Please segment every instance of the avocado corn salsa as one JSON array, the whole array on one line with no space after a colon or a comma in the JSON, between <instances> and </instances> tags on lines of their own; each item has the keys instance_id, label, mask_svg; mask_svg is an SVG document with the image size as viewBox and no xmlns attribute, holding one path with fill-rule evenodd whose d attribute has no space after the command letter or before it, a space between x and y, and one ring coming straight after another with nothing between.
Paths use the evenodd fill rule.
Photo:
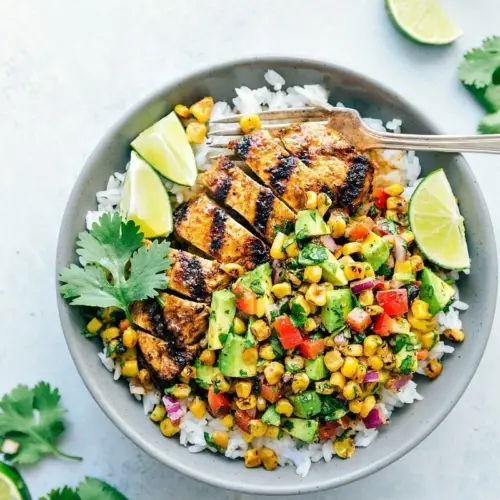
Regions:
<instances>
[{"instance_id":1,"label":"avocado corn salsa","mask_svg":"<svg viewBox=\"0 0 500 500\"><path fill-rule=\"evenodd\" d=\"M101 339L105 350L99 355L108 369L129 382L131 393L143 400L145 411L166 438L177 437L192 453L207 449L230 458L242 458L246 467L273 470L279 465L295 464L298 474L306 475L312 461L352 458L356 447L369 446L381 427L389 424L393 408L420 399L413 378L417 373L434 380L443 372L442 354L454 351L449 344L465 341L457 310L462 308L453 279L457 276L427 259L410 225L408 193L402 183L380 182L376 163L345 145L327 153L347 169L357 168L364 181L353 188L348 172L340 182L325 179L329 157L300 156L287 141L287 128L274 136L262 130L258 115L242 116L241 127L247 133L233 149L253 172L252 176L226 156L219 159L199 175L187 203L174 203L172 234L145 237L139 208L133 217L104 213L77 242L83 268L73 265L61 272L62 294L84 308L88 318L83 334ZM192 112L185 105L175 107L185 126ZM214 100L200 100L206 117L210 115ZM297 124L290 137L306 134L305 124ZM99 294L93 294L86 278L98 281ZM325 142L328 130L311 136ZM192 135L194 128L206 134L206 125L187 128ZM315 178L314 161L323 169ZM286 166L293 165L293 172L283 173ZM189 142L203 142L199 136Z\"/></svg>"}]
</instances>

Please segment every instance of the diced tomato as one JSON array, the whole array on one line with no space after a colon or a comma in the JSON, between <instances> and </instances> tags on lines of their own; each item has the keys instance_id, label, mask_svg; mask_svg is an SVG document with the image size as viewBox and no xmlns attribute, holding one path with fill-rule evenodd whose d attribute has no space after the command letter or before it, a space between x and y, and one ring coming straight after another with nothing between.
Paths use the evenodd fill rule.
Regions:
<instances>
[{"instance_id":1,"label":"diced tomato","mask_svg":"<svg viewBox=\"0 0 500 500\"><path fill-rule=\"evenodd\" d=\"M271 386L264 382L261 383L260 396L262 397L270 403L274 403L279 400L281 396L281 391L278 385Z\"/></svg>"},{"instance_id":2,"label":"diced tomato","mask_svg":"<svg viewBox=\"0 0 500 500\"><path fill-rule=\"evenodd\" d=\"M373 190L372 195L372 199L374 200L375 204L376 207L382 210L386 208L386 203L389 196L385 192L383 188L377 188Z\"/></svg>"},{"instance_id":3,"label":"diced tomato","mask_svg":"<svg viewBox=\"0 0 500 500\"><path fill-rule=\"evenodd\" d=\"M351 240L358 241L363 239L368 235L369 231L368 227L362 223L358 223L353 226L349 232L349 237Z\"/></svg>"},{"instance_id":4,"label":"diced tomato","mask_svg":"<svg viewBox=\"0 0 500 500\"><path fill-rule=\"evenodd\" d=\"M247 412L247 411L237 409L235 413L235 422L238 427L242 430L247 433L249 433L249 423L252 419L252 418Z\"/></svg>"},{"instance_id":5,"label":"diced tomato","mask_svg":"<svg viewBox=\"0 0 500 500\"><path fill-rule=\"evenodd\" d=\"M320 426L318 432L320 440L325 440L330 439L336 436L336 431L337 423L334 421L330 421Z\"/></svg>"},{"instance_id":6,"label":"diced tomato","mask_svg":"<svg viewBox=\"0 0 500 500\"><path fill-rule=\"evenodd\" d=\"M307 359L313 359L318 358L319 354L323 352L325 348L324 339L319 339L313 340L306 338L300 346L303 357Z\"/></svg>"},{"instance_id":7,"label":"diced tomato","mask_svg":"<svg viewBox=\"0 0 500 500\"><path fill-rule=\"evenodd\" d=\"M300 330L293 324L290 318L286 315L282 315L276 319L273 325L278 334L279 339L284 349L288 349L293 348L301 344L303 340Z\"/></svg>"},{"instance_id":8,"label":"diced tomato","mask_svg":"<svg viewBox=\"0 0 500 500\"><path fill-rule=\"evenodd\" d=\"M393 320L388 314L384 313L376 317L375 322L373 328L374 333L382 337L387 336L391 333L393 322Z\"/></svg>"},{"instance_id":9,"label":"diced tomato","mask_svg":"<svg viewBox=\"0 0 500 500\"><path fill-rule=\"evenodd\" d=\"M217 417L220 416L225 416L229 412L230 408L230 403L227 397L222 393L215 394L211 386L208 391L208 401L212 414Z\"/></svg>"},{"instance_id":10,"label":"diced tomato","mask_svg":"<svg viewBox=\"0 0 500 500\"><path fill-rule=\"evenodd\" d=\"M417 351L417 352L416 356L418 361L419 361L423 360L427 358L429 354L429 351L425 349L424 349Z\"/></svg>"},{"instance_id":11,"label":"diced tomato","mask_svg":"<svg viewBox=\"0 0 500 500\"><path fill-rule=\"evenodd\" d=\"M384 310L388 315L393 316L398 316L404 314L408 312L408 297L407 290L403 288L402 289L381 291L377 292L376 296L377 302Z\"/></svg>"},{"instance_id":12,"label":"diced tomato","mask_svg":"<svg viewBox=\"0 0 500 500\"><path fill-rule=\"evenodd\" d=\"M256 294L240 285L236 285L233 290L235 294L236 298L236 305L237 309L249 315L255 315L257 311L257 298Z\"/></svg>"},{"instance_id":13,"label":"diced tomato","mask_svg":"<svg viewBox=\"0 0 500 500\"><path fill-rule=\"evenodd\" d=\"M385 287L385 280L383 276L379 276L381 277L377 277L374 281L374 289L377 290L383 290Z\"/></svg>"},{"instance_id":14,"label":"diced tomato","mask_svg":"<svg viewBox=\"0 0 500 500\"><path fill-rule=\"evenodd\" d=\"M371 318L369 314L360 308L354 308L348 315L345 320L348 325L354 330L359 333L363 333L368 327L371 323Z\"/></svg>"},{"instance_id":15,"label":"diced tomato","mask_svg":"<svg viewBox=\"0 0 500 500\"><path fill-rule=\"evenodd\" d=\"M341 426L344 430L345 429L349 428L350 424L350 420L348 416L346 415L336 420L337 425Z\"/></svg>"}]
</instances>

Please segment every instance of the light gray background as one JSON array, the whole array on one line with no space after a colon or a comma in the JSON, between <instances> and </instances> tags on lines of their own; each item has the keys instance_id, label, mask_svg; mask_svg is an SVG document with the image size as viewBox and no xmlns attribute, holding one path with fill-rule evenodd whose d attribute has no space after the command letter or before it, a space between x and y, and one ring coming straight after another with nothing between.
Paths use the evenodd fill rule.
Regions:
<instances>
[{"instance_id":1,"label":"light gray background","mask_svg":"<svg viewBox=\"0 0 500 500\"><path fill-rule=\"evenodd\" d=\"M131 500L176 498L242 499L248 496L221 491L182 477L149 458L118 432L102 413L82 384L67 350L58 322L53 275L57 234L66 199L84 161L105 131L140 99L171 80L211 64L244 56L267 55L300 55L339 63L384 82L415 103L448 133L473 133L482 111L460 84L456 69L463 52L488 36L500 33L500 10L495 0L447 0L445 4L466 33L453 47L427 48L412 44L394 31L385 14L382 0L257 0L249 1L85 0L0 0L0 309L1 315L0 394L20 382L31 384L44 379L61 388L64 406L69 410L68 430L61 444L65 451L85 456L83 464L48 458L35 467L22 469L35 498L62 484L75 484L85 475L94 475L116 484ZM498 499L500 487L498 364L499 341L497 321L487 350L477 374L455 410L425 442L397 463L363 481L329 492L307 495L306 499L343 498L398 500L437 499ZM500 158L470 155L469 160L478 177L494 219L497 240L500 229Z\"/></svg>"}]
</instances>

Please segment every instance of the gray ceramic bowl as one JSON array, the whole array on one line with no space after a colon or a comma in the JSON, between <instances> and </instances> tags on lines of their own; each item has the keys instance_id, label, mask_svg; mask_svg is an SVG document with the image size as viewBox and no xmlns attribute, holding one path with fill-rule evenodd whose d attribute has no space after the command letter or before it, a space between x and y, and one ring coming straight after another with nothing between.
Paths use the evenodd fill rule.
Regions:
<instances>
[{"instance_id":1,"label":"gray ceramic bowl","mask_svg":"<svg viewBox=\"0 0 500 500\"><path fill-rule=\"evenodd\" d=\"M462 315L467 340L453 355L447 358L443 375L431 383L421 379L418 389L426 399L395 412L391 424L383 429L369 448L358 450L352 460L314 463L306 479L296 475L294 467L279 468L270 474L263 469L246 469L241 460L233 461L209 452L191 454L174 439L165 439L154 424L143 414L142 405L136 403L130 395L126 384L115 383L97 357L98 346L79 334L83 322L76 308L71 307L58 295L60 319L71 354L88 389L106 414L130 439L152 456L172 468L191 477L219 487L255 494L294 494L336 487L364 477L395 461L413 448L432 432L454 406L467 387L479 363L488 339L496 305L497 259L492 226L486 205L476 180L463 156L446 154L420 154L424 174L439 168L444 168L456 194L460 199L462 213L465 217L473 272L460 280L461 299L470 304L470 309ZM335 66L306 60L276 58L243 61L218 67L192 75L161 90L141 104L110 130L91 155L77 181L67 205L60 233L57 256L57 269L77 260L74 249L77 233L83 229L86 211L95 208L95 193L102 189L111 173L123 170L130 152L129 143L140 132L168 113L177 102L193 102L206 95L212 95L217 100L230 100L234 95L234 88L243 85L255 88L265 85L263 73L272 67L285 77L287 85L296 84L321 83L328 88L334 101L339 100L360 110L364 116L378 117L386 121L396 116L403 120L405 131L415 133L437 133L436 128L418 111L394 92L360 75Z\"/></svg>"}]
</instances>

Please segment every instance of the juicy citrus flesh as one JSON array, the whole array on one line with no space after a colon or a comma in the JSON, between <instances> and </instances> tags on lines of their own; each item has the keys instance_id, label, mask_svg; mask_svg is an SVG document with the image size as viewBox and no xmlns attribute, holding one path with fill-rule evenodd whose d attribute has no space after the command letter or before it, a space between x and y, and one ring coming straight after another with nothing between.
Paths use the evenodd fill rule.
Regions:
<instances>
[{"instance_id":1,"label":"juicy citrus flesh","mask_svg":"<svg viewBox=\"0 0 500 500\"><path fill-rule=\"evenodd\" d=\"M450 43L457 39L463 32L450 18L442 6L439 0L386 0L387 6L391 15L393 20L400 29L412 39L425 44L442 45Z\"/></svg>"},{"instance_id":2,"label":"juicy citrus flesh","mask_svg":"<svg viewBox=\"0 0 500 500\"><path fill-rule=\"evenodd\" d=\"M18 473L3 464L1 464L5 467L0 467L0 500L22 500L27 497L20 493L25 488L24 484Z\"/></svg>"},{"instance_id":3,"label":"juicy citrus flesh","mask_svg":"<svg viewBox=\"0 0 500 500\"><path fill-rule=\"evenodd\" d=\"M417 187L410 200L409 215L411 228L414 233L417 244L421 250L429 260L444 268L457 270L470 268L469 254L465 237L464 219L461 215L450 185L443 170L437 170L426 177Z\"/></svg>"},{"instance_id":4,"label":"juicy citrus flesh","mask_svg":"<svg viewBox=\"0 0 500 500\"><path fill-rule=\"evenodd\" d=\"M124 185L121 203L121 208L128 220L132 220L140 227L146 238L150 238L169 235L173 229L173 225L171 205L166 189L157 173L144 161L136 153L132 152L131 159Z\"/></svg>"}]
</instances>

